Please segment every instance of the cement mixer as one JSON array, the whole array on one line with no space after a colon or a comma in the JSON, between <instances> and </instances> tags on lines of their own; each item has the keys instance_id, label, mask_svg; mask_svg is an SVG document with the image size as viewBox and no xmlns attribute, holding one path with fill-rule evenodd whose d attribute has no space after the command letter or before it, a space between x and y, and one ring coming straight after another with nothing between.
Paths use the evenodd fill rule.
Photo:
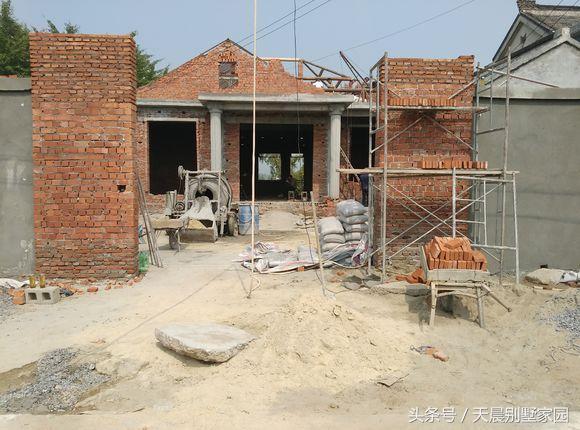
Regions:
<instances>
[{"instance_id":1,"label":"cement mixer","mask_svg":"<svg viewBox=\"0 0 580 430\"><path fill-rule=\"evenodd\" d=\"M166 230L169 235L169 242L172 249L179 249L180 238L189 233L197 239L215 241L218 237L227 234L232 236L237 234L237 218L232 209L232 189L221 171L191 171L178 166L178 176L184 183L184 199L177 201L177 191L166 192L165 217L164 222L159 222L160 229ZM175 225L172 229L166 226Z\"/></svg>"}]
</instances>

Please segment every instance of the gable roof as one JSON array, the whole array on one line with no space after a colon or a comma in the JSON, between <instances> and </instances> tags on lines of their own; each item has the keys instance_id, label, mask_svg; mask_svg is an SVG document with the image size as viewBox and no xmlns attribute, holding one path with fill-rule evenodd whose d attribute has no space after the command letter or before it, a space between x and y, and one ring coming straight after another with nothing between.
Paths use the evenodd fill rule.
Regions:
<instances>
[{"instance_id":1,"label":"gable roof","mask_svg":"<svg viewBox=\"0 0 580 430\"><path fill-rule=\"evenodd\" d=\"M507 47L512 45L513 39L516 35L522 26L527 26L539 35L539 39L529 45L522 48L521 50L526 50L532 48L553 38L559 30L566 27L572 29L573 37L577 32L576 30L580 24L580 6L571 6L545 5L537 4L535 0L517 0L519 14L517 15L493 57L493 61L497 61L506 56Z\"/></svg>"}]
</instances>

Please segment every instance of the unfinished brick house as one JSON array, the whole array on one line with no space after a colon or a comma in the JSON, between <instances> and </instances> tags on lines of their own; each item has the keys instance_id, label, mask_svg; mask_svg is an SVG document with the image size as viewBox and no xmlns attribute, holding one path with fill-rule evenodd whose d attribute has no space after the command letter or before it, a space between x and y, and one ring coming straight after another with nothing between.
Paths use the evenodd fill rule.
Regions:
<instances>
[{"instance_id":1,"label":"unfinished brick house","mask_svg":"<svg viewBox=\"0 0 580 430\"><path fill-rule=\"evenodd\" d=\"M179 67L153 83L138 90L137 168L150 194L150 202L160 209L165 191L178 189L177 166L182 165L190 169L224 170L233 189L235 199L249 200L251 185L252 54L230 40L226 40ZM353 177L336 172L339 167L368 168L369 116L368 103L360 92L337 92L316 86L302 79L302 70L298 71L298 79L284 69L281 59L258 59L257 98L257 171L256 193L259 200L285 199L285 180L289 174L304 176L303 191L313 191L316 197L345 198L360 196L358 184L349 181ZM389 168L417 168L427 157L438 160L470 160L472 156L469 146L458 143L458 137L469 145L472 131L472 111L398 110L395 106L389 113L389 136L396 136L389 144ZM389 104L418 101L435 108L436 102L454 95L453 105L472 106L473 90L460 91L473 79L474 67L472 55L454 59L437 60L405 58L389 59ZM451 180L431 177L393 179L392 185L432 210L450 198ZM388 235L392 238L414 224L418 217L405 208L405 198L390 192ZM264 175L260 168L276 159L281 168L273 175L267 170ZM376 151L374 165L381 165L382 151ZM419 232L411 230L401 239L402 243Z\"/></svg>"}]
</instances>

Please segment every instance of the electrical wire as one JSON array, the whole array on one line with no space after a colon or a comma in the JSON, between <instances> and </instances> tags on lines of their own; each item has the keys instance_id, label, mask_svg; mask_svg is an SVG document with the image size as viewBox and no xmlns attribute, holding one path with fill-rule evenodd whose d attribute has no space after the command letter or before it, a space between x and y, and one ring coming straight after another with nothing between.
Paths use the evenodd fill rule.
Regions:
<instances>
[{"instance_id":1,"label":"electrical wire","mask_svg":"<svg viewBox=\"0 0 580 430\"><path fill-rule=\"evenodd\" d=\"M479 0L469 0L464 2L459 5L452 8L444 11L431 17L426 19L383 36L358 44L343 50L344 52L352 50L377 42L391 37L399 34L413 29L442 17L449 14ZM312 61L319 61L330 57L340 52L336 51Z\"/></svg>"},{"instance_id":2,"label":"electrical wire","mask_svg":"<svg viewBox=\"0 0 580 430\"><path fill-rule=\"evenodd\" d=\"M261 28L256 32L259 33L269 28L288 17L291 16L296 13L296 10L299 10L318 0L311 0L299 7L295 10L291 11L287 14L274 21L266 26ZM239 44L241 44L247 40L253 38L253 33L236 42Z\"/></svg>"},{"instance_id":3,"label":"electrical wire","mask_svg":"<svg viewBox=\"0 0 580 430\"><path fill-rule=\"evenodd\" d=\"M297 20L307 15L332 1L333 0L327 0L317 6L298 16L294 19L283 24L277 27L269 32L265 34L256 39L259 40L291 24ZM252 43L247 43L241 46L246 47Z\"/></svg>"}]
</instances>

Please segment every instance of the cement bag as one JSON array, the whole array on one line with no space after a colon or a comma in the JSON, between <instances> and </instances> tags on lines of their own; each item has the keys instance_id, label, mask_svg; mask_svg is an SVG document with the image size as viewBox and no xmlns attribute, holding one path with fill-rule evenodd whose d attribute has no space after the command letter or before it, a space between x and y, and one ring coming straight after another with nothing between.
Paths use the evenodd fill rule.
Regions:
<instances>
[{"instance_id":1,"label":"cement bag","mask_svg":"<svg viewBox=\"0 0 580 430\"><path fill-rule=\"evenodd\" d=\"M325 236L331 234L343 234L344 230L341 222L335 217L326 217L321 219L318 223L318 228L320 236Z\"/></svg>"},{"instance_id":2,"label":"cement bag","mask_svg":"<svg viewBox=\"0 0 580 430\"><path fill-rule=\"evenodd\" d=\"M350 242L355 241L357 242L361 240L364 234L363 232L349 232L351 233L346 233L344 237L345 237L346 242Z\"/></svg>"},{"instance_id":3,"label":"cement bag","mask_svg":"<svg viewBox=\"0 0 580 430\"><path fill-rule=\"evenodd\" d=\"M342 244L334 243L323 243L325 244L321 244L321 251L324 252L331 251L335 249L337 247L341 245Z\"/></svg>"},{"instance_id":4,"label":"cement bag","mask_svg":"<svg viewBox=\"0 0 580 430\"><path fill-rule=\"evenodd\" d=\"M322 236L321 237L321 243L334 243L341 244L345 243L345 238L343 234L330 234Z\"/></svg>"},{"instance_id":5,"label":"cement bag","mask_svg":"<svg viewBox=\"0 0 580 430\"><path fill-rule=\"evenodd\" d=\"M345 233L356 232L367 232L368 230L368 224L365 223L361 224L350 224L344 223L343 226Z\"/></svg>"},{"instance_id":6,"label":"cement bag","mask_svg":"<svg viewBox=\"0 0 580 430\"><path fill-rule=\"evenodd\" d=\"M350 225L358 224L362 224L368 222L368 215L364 214L360 214L362 215L355 215L346 217L344 216L339 216L339 220L344 224L352 224Z\"/></svg>"},{"instance_id":7,"label":"cement bag","mask_svg":"<svg viewBox=\"0 0 580 430\"><path fill-rule=\"evenodd\" d=\"M355 215L361 215L366 213L366 208L359 202L355 200L349 199L351 200L340 201L336 206L336 212L338 216L349 217Z\"/></svg>"}]
</instances>

